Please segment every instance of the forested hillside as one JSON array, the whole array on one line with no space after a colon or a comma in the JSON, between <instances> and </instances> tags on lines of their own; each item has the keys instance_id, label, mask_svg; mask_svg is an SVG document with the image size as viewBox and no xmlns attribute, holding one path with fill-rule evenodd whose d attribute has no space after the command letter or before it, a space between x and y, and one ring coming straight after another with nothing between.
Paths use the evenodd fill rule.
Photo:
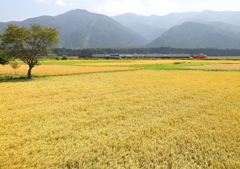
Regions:
<instances>
[{"instance_id":1,"label":"forested hillside","mask_svg":"<svg viewBox=\"0 0 240 169\"><path fill-rule=\"evenodd\" d=\"M58 47L75 48L80 48L103 47L119 47L140 46L146 44L146 39L132 30L122 25L111 18L107 16L99 14L89 12L85 10L76 9L60 15L54 17L50 16L43 16L32 18L19 22L14 22L0 23L0 33L2 33L7 26L7 24L15 24L21 26L27 26L34 23L39 24L43 26L53 27L58 29L60 33L59 34L60 42Z\"/></svg>"},{"instance_id":2,"label":"forested hillside","mask_svg":"<svg viewBox=\"0 0 240 169\"><path fill-rule=\"evenodd\" d=\"M233 30L229 29L225 24L226 28L221 25L223 28L220 28L216 25L220 24L215 24L216 26L209 25L200 23L191 22L187 22L177 26L176 26L170 29L161 36L146 46L151 47L157 47L161 46L166 47L191 48L204 48L202 47L221 48L225 49L228 48L240 48L240 30L238 33L237 28L238 27L232 27Z\"/></svg>"}]
</instances>

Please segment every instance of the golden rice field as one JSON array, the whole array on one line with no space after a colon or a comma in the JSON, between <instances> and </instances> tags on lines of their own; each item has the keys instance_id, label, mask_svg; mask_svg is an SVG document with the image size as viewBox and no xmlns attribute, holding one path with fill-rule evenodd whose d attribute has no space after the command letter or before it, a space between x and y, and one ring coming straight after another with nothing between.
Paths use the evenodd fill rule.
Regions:
<instances>
[{"instance_id":1,"label":"golden rice field","mask_svg":"<svg viewBox=\"0 0 240 169\"><path fill-rule=\"evenodd\" d=\"M137 69L139 68L134 68L126 67L127 66L135 65L154 64L160 64L180 62L192 62L196 63L200 62L205 63L203 62L216 64L218 65L193 66L188 66L188 68L219 69L239 69L240 67L240 61L218 60L200 60L202 61L196 60L125 60L121 61L111 60L99 60L100 63L97 63L96 60L89 60L73 61L76 62L72 65L61 65L61 62L67 63L68 62L74 62L70 60L66 61L60 61L62 60L58 61L50 61L51 62L55 62L60 64L58 65L44 65L44 63L48 63L49 61L43 61L43 65L35 66L32 70L32 74L35 75L41 76L48 75L65 75L76 74L87 73L102 72L117 71L132 70ZM4 66L0 65L0 74L14 74L15 70L8 65ZM24 64L24 65L19 66L21 67L16 70L16 74L23 75L27 74L28 68L28 66Z\"/></svg>"},{"instance_id":2,"label":"golden rice field","mask_svg":"<svg viewBox=\"0 0 240 169\"><path fill-rule=\"evenodd\" d=\"M37 78L31 81L19 82L8 82L0 83L0 155L0 168L6 169L13 168L79 168L83 169L96 168L161 168L165 169L170 168L176 169L183 168L235 169L240 167L240 72L226 72L179 70L135 70L131 71L60 76Z\"/></svg>"},{"instance_id":3,"label":"golden rice field","mask_svg":"<svg viewBox=\"0 0 240 169\"><path fill-rule=\"evenodd\" d=\"M189 68L194 68L209 69L240 69L240 64L217 64L215 65L211 65L197 66L186 66Z\"/></svg>"},{"instance_id":4,"label":"golden rice field","mask_svg":"<svg viewBox=\"0 0 240 169\"><path fill-rule=\"evenodd\" d=\"M35 75L64 75L73 74L88 73L101 72L116 71L131 70L134 68L120 67L102 67L84 66L78 66L60 65L39 65L41 66L36 66L32 69L32 73ZM0 64L0 74L3 73L1 74L7 73L12 74L14 73L14 69L9 66L1 66ZM27 74L28 68L28 66L26 65L21 65L21 66L17 71L18 74Z\"/></svg>"}]
</instances>

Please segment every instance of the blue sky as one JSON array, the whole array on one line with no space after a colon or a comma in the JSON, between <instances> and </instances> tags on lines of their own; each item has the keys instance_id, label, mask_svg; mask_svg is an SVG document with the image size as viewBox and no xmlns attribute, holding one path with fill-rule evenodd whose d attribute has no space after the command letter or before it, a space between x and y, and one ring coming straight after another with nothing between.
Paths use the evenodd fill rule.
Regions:
<instances>
[{"instance_id":1,"label":"blue sky","mask_svg":"<svg viewBox=\"0 0 240 169\"><path fill-rule=\"evenodd\" d=\"M216 0L0 0L0 22L15 21L20 21L29 18L45 15L55 16L64 13L73 9L84 9L92 12L104 14L109 16L113 16L129 12L134 13L140 15L165 15L169 13L176 12L203 11L203 10L224 11L240 11L240 0L230 0L226 1Z\"/></svg>"}]
</instances>

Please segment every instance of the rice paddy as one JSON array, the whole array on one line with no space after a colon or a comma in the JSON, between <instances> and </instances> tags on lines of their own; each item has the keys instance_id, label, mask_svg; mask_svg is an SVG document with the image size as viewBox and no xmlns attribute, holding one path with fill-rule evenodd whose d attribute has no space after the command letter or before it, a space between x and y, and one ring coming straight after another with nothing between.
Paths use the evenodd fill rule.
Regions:
<instances>
[{"instance_id":1,"label":"rice paddy","mask_svg":"<svg viewBox=\"0 0 240 169\"><path fill-rule=\"evenodd\" d=\"M209 69L240 69L240 64L218 64L216 65L211 65L197 66L187 66L190 68L194 68Z\"/></svg>"},{"instance_id":2,"label":"rice paddy","mask_svg":"<svg viewBox=\"0 0 240 169\"><path fill-rule=\"evenodd\" d=\"M129 71L120 71L127 67L109 67L112 63L104 63L106 67L68 65L66 68L75 67L79 69L97 69L103 71L103 67L114 71L119 68L118 72L100 73L94 73L82 74L69 69L65 76L56 76L65 67L61 65L42 65L33 69L33 73L41 75L45 71L51 74L56 67L55 76L42 77L33 80L13 83L9 82L0 83L0 116L1 120L0 127L0 168L115 168L239 168L240 162L240 73L236 71L169 70L137 69ZM147 62L141 61L140 65Z\"/></svg>"},{"instance_id":3,"label":"rice paddy","mask_svg":"<svg viewBox=\"0 0 240 169\"><path fill-rule=\"evenodd\" d=\"M32 69L32 73L35 75L41 76L42 75L62 75L77 74L86 73L103 72L116 71L131 70L135 68L119 67L106 67L80 66L62 65L39 65L41 66L37 66ZM14 71L10 66L9 66L0 66L0 73L10 74L15 72ZM18 74L23 75L28 71L28 66L26 65L22 65L17 71Z\"/></svg>"}]
</instances>

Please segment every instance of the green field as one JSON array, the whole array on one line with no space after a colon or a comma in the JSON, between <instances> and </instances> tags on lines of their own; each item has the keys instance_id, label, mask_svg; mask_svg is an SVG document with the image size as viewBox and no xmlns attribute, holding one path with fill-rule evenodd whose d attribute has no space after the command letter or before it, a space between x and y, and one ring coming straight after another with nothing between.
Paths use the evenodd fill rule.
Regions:
<instances>
[{"instance_id":1,"label":"green field","mask_svg":"<svg viewBox=\"0 0 240 169\"><path fill-rule=\"evenodd\" d=\"M186 70L189 69L185 67L190 66L194 66L211 65L218 64L220 63L216 63L200 62L201 61L197 62L188 62L182 61L179 61L171 63L155 64L151 64L135 65L130 66L133 67L138 67L146 69L161 70Z\"/></svg>"}]
</instances>

